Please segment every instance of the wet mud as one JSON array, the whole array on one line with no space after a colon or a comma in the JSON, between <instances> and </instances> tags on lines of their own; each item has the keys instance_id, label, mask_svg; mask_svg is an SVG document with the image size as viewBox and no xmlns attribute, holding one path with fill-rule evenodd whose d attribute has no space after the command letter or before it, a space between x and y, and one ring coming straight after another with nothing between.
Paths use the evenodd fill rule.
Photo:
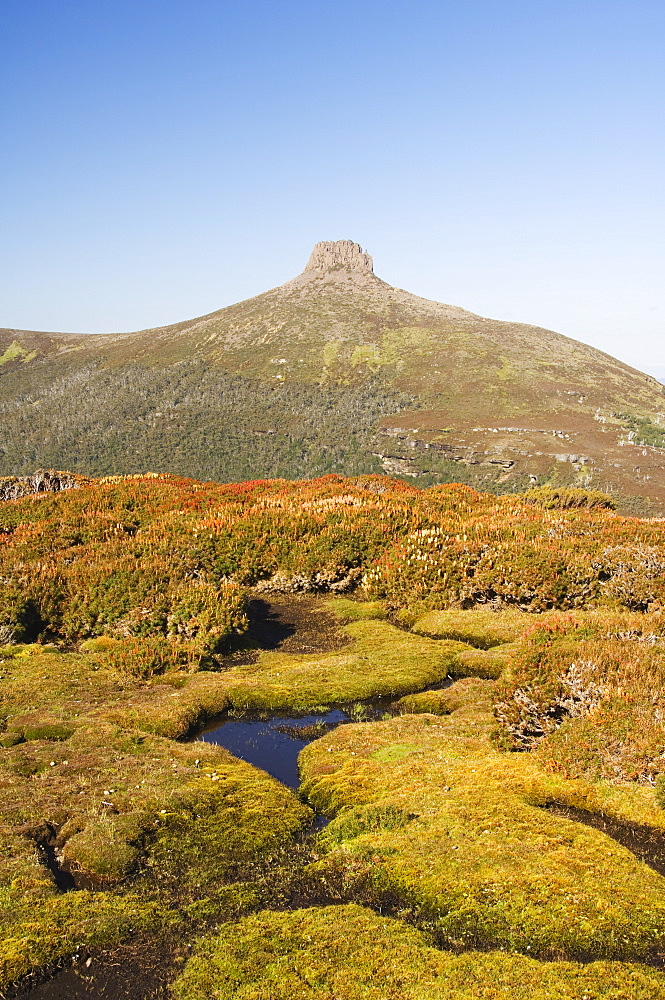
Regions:
<instances>
[{"instance_id":1,"label":"wet mud","mask_svg":"<svg viewBox=\"0 0 665 1000\"><path fill-rule=\"evenodd\" d=\"M48 869L52 876L56 886L60 892L67 892L77 888L76 882L73 875L63 867L61 866L55 845L52 841L43 841L37 844L41 863Z\"/></svg>"},{"instance_id":2,"label":"wet mud","mask_svg":"<svg viewBox=\"0 0 665 1000\"><path fill-rule=\"evenodd\" d=\"M330 612L321 598L307 595L270 595L270 598L256 596L249 601L247 608L250 626L239 639L237 647L229 650L222 660L222 666L244 665L255 662L262 651L278 650L288 654L302 654L332 652L342 649L352 641L341 629L338 619Z\"/></svg>"},{"instance_id":3,"label":"wet mud","mask_svg":"<svg viewBox=\"0 0 665 1000\"><path fill-rule=\"evenodd\" d=\"M1 994L2 1000L18 1000L25 997L31 1000L167 1000L169 993L167 982L176 976L189 952L180 943L142 939L127 942L111 950L79 955L59 971L52 970L50 977L35 975L14 990L8 990Z\"/></svg>"}]
</instances>

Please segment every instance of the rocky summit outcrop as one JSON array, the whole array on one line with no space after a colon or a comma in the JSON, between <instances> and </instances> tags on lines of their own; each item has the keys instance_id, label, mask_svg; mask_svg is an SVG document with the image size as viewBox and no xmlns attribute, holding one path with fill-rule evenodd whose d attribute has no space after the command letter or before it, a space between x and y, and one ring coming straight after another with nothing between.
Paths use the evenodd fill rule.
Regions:
<instances>
[{"instance_id":1,"label":"rocky summit outcrop","mask_svg":"<svg viewBox=\"0 0 665 1000\"><path fill-rule=\"evenodd\" d=\"M81 336L0 330L0 475L23 475L38 467L64 467L95 475L138 473L149 470L227 481L248 479L384 472L406 476L418 483L461 481L492 491L516 491L535 484L589 486L622 497L639 497L628 510L665 513L665 388L654 379L579 341L530 325L487 319L450 304L429 301L385 282L374 273L372 258L355 242L344 240L317 243L304 270L288 282L253 298L194 319L136 333Z\"/></svg>"},{"instance_id":2,"label":"rocky summit outcrop","mask_svg":"<svg viewBox=\"0 0 665 1000\"><path fill-rule=\"evenodd\" d=\"M373 264L372 257L362 250L361 246L348 240L342 240L333 242L320 242L316 244L311 254L305 270L310 271L326 272L340 268L344 268L354 271L369 273L373 273Z\"/></svg>"}]
</instances>

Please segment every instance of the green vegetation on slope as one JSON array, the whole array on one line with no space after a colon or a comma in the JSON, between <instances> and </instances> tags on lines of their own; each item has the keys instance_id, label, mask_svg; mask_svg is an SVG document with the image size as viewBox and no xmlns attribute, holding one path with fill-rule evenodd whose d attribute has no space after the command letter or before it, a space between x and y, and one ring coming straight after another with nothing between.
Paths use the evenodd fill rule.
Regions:
<instances>
[{"instance_id":1,"label":"green vegetation on slope","mask_svg":"<svg viewBox=\"0 0 665 1000\"><path fill-rule=\"evenodd\" d=\"M647 417L624 413L616 413L615 416L623 422L628 428L629 432L636 444L662 448L665 447L665 428L655 423Z\"/></svg>"},{"instance_id":2,"label":"green vegetation on slope","mask_svg":"<svg viewBox=\"0 0 665 1000\"><path fill-rule=\"evenodd\" d=\"M27 350L20 345L17 341L13 341L0 357L0 367L19 358L26 362L34 359L36 352Z\"/></svg>"},{"instance_id":3,"label":"green vegetation on slope","mask_svg":"<svg viewBox=\"0 0 665 1000\"><path fill-rule=\"evenodd\" d=\"M28 474L36 468L69 468L95 476L153 471L226 482L265 477L313 476L335 472L354 474L381 472L375 428L380 419L412 405L413 396L393 390L383 379L372 377L359 385L329 387L297 382L263 382L254 378L227 373L198 360L183 360L173 365L148 368L133 363L112 369L90 365L79 370L68 357L54 370L36 366L27 374L9 373L0 384L0 474Z\"/></svg>"},{"instance_id":4,"label":"green vegetation on slope","mask_svg":"<svg viewBox=\"0 0 665 1000\"><path fill-rule=\"evenodd\" d=\"M657 456L644 456L625 444L621 412L639 423L641 439L660 447L651 423L662 409L663 391L656 381L587 346L541 328L490 320L395 289L370 274L336 268L327 273L309 271L281 287L203 317L133 334L84 337L0 330L0 475L29 472L38 467L63 467L94 475L158 471L228 482L259 476L311 476L332 473L359 474L386 470L415 477L424 485L459 481L498 493L526 489L532 483L609 488L620 495L647 495L657 504L665 501L665 482Z\"/></svg>"}]
</instances>

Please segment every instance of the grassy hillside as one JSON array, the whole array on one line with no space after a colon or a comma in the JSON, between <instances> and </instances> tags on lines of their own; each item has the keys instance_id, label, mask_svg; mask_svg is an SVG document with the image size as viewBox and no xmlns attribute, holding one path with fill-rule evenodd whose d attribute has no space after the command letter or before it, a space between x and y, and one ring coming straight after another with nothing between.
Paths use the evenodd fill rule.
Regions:
<instances>
[{"instance_id":1,"label":"grassy hillside","mask_svg":"<svg viewBox=\"0 0 665 1000\"><path fill-rule=\"evenodd\" d=\"M664 504L663 437L664 388L657 381L586 345L535 327L488 320L452 306L430 302L385 284L366 267L325 265L325 260L280 288L197 319L139 333L85 337L0 330L0 473L17 474L52 465L94 475L157 471L228 481L257 476L385 472L413 477L423 483L462 481L501 493L524 488L533 482L596 487Z\"/></svg>"}]
</instances>

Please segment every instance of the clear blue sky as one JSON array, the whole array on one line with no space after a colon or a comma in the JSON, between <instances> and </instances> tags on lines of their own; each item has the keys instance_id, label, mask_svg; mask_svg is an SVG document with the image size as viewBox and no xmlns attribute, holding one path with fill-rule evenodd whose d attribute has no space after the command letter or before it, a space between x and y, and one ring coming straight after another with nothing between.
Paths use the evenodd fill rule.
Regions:
<instances>
[{"instance_id":1,"label":"clear blue sky","mask_svg":"<svg viewBox=\"0 0 665 1000\"><path fill-rule=\"evenodd\" d=\"M331 3L297 0L3 0L0 16L1 139L0 324L32 329L101 332L137 329L199 315L279 284L302 269L314 241L352 238L374 254L376 273L395 285L487 315L544 325L596 345L645 370L665 369L665 5L662 0L342 0Z\"/></svg>"}]
</instances>

